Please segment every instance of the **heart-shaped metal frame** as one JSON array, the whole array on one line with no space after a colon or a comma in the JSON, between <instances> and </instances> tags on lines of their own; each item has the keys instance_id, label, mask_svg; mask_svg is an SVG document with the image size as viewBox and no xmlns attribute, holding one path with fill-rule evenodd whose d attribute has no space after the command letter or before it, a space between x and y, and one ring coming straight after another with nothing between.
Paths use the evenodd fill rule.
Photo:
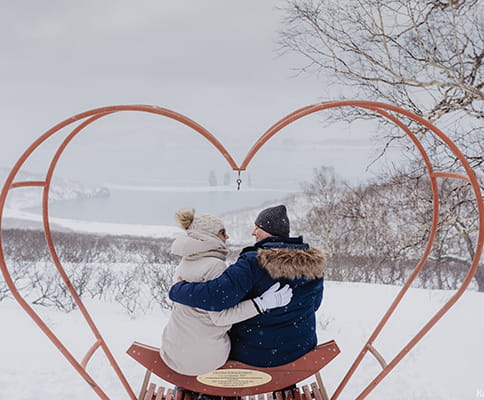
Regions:
<instances>
[{"instance_id":1,"label":"heart-shaped metal frame","mask_svg":"<svg viewBox=\"0 0 484 400\"><path fill-rule=\"evenodd\" d=\"M27 149L14 166L7 179L0 195L0 231L1 233L5 203L10 190L21 187L43 187L42 206L43 224L47 243L54 263L57 269L96 339L82 361L77 360L21 295L12 279L5 259L2 238L0 234L0 267L10 291L16 300L84 379L102 399L109 399L86 370L87 364L97 349L102 349L131 399L137 398L73 286L63 267L55 249L49 221L49 190L57 163L72 139L93 122L111 114L128 111L135 111L155 114L173 119L191 128L203 136L221 153L234 171L244 171L262 146L279 131L293 122L311 114L327 109L342 107L355 107L370 110L392 122L406 133L416 147L423 159L429 175L433 194L433 217L427 245L419 262L362 349L330 399L337 399L367 353L373 354L381 364L382 370L358 396L359 400L364 399L455 303L462 295L470 283L477 269L484 242L484 206L478 181L466 158L453 142L441 131L428 121L411 112L395 106L383 103L364 101L334 101L319 103L298 109L280 120L266 131L250 149L242 163L238 166L228 151L208 130L189 118L171 110L155 106L143 105L123 105L98 108L78 114L59 123L43 134ZM373 344L424 265L431 251L437 230L439 213L439 196L437 182L437 178L453 178L471 183L475 196L479 232L473 259L469 270L461 286L444 306L440 308L409 342L405 344L394 358L388 362L378 353ZM423 145L398 116L404 116L424 126L446 145L460 162L465 173L457 173L445 171L435 171ZM49 165L44 181L15 181L16 176L26 161L42 143L62 129L78 121L81 121L64 140L57 150Z\"/></svg>"}]
</instances>

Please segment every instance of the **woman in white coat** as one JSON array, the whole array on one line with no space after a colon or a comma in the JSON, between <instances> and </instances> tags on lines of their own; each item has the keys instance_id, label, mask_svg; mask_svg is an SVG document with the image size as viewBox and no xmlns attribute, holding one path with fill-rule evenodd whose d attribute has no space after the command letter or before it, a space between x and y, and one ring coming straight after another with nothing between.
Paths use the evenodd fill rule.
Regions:
<instances>
[{"instance_id":1,"label":"woman in white coat","mask_svg":"<svg viewBox=\"0 0 484 400\"><path fill-rule=\"evenodd\" d=\"M234 307L220 312L207 311L175 303L169 320L163 332L160 354L167 365L178 373L195 376L207 373L221 366L226 362L230 352L230 340L228 332L232 324L251 318L269 309L283 306L289 303L292 296L292 290L287 286L278 290L280 285L276 284L259 297L243 301ZM217 217L205 214L196 214L194 209L185 209L177 213L177 220L186 231L186 235L179 236L174 242L171 250L173 254L183 256L175 275L180 279L192 282L208 281L218 277L226 268L225 260L228 252L225 243L228 238L222 221Z\"/></svg>"}]
</instances>

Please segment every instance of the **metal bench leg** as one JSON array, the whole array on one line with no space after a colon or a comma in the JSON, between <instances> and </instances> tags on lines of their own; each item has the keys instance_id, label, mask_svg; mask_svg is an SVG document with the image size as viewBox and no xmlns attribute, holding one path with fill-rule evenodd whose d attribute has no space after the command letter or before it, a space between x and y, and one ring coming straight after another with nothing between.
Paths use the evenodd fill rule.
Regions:
<instances>
[{"instance_id":1,"label":"metal bench leg","mask_svg":"<svg viewBox=\"0 0 484 400\"><path fill-rule=\"evenodd\" d=\"M145 395L146 395L148 383L151 376L151 371L147 369L144 378L143 383L141 387L138 399L140 400L144 400Z\"/></svg>"},{"instance_id":2,"label":"metal bench leg","mask_svg":"<svg viewBox=\"0 0 484 400\"><path fill-rule=\"evenodd\" d=\"M315 377L319 387L322 399L325 400L329 400L329 397L326 390L324 385L322 379L320 372L315 373Z\"/></svg>"}]
</instances>

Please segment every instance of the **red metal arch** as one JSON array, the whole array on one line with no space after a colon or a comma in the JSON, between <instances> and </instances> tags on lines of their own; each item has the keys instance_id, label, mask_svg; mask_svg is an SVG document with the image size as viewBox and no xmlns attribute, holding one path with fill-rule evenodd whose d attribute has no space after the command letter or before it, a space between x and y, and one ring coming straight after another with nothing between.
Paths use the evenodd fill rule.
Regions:
<instances>
[{"instance_id":1,"label":"red metal arch","mask_svg":"<svg viewBox=\"0 0 484 400\"><path fill-rule=\"evenodd\" d=\"M454 143L437 127L423 118L407 110L388 104L376 102L347 100L323 102L301 108L288 115L269 128L256 142L249 151L240 167L241 171L246 168L259 150L265 144L277 133L290 124L310 114L328 109L351 106L371 110L383 116L404 131L414 144L421 155L425 164L430 178L433 197L432 225L426 247L420 260L410 276L382 318L331 398L333 400L337 399L368 352L375 356L382 365L382 370L358 396L357 400L363 400L444 315L462 295L470 283L477 270L484 243L484 207L479 183L472 169L464 155ZM388 364L373 346L374 342L381 333L383 329L423 267L429 256L437 233L439 209L439 196L437 184L437 178L450 178L464 180L471 184L475 195L478 212L479 226L479 233L476 246L476 252L468 272L461 286L456 292L434 315ZM392 113L399 114L419 123L424 126L441 140L452 152L460 162L466 173L462 174L446 171L434 171L431 161L419 139Z\"/></svg>"},{"instance_id":2,"label":"red metal arch","mask_svg":"<svg viewBox=\"0 0 484 400\"><path fill-rule=\"evenodd\" d=\"M131 399L137 398L106 343L72 284L63 267L56 251L52 237L49 218L49 191L56 166L62 154L74 137L91 124L99 119L111 114L124 111L137 111L146 112L163 116L176 120L191 128L206 138L225 158L232 168L237 168L233 159L224 147L210 132L194 121L183 115L168 109L154 106L142 105L122 106L124 105L99 108L78 114L59 123L39 137L24 153L16 163L9 175L0 194L0 233L2 228L3 214L5 204L8 193L11 189L22 187L43 187L42 206L43 223L46 241L52 258L57 269L79 309L96 339L95 343L90 348L81 362L76 359L20 294L11 278L3 253L3 244L0 236L0 266L6 282L15 299L42 330L76 370L102 399L109 399L105 393L88 373L86 369L89 360L98 348L102 349L128 394ZM53 157L47 171L45 181L30 181L14 182L15 177L25 162L41 144L65 127L78 121L82 121L64 140Z\"/></svg>"},{"instance_id":3,"label":"red metal arch","mask_svg":"<svg viewBox=\"0 0 484 400\"><path fill-rule=\"evenodd\" d=\"M56 165L63 152L73 138L86 127L95 121L105 116L122 111L138 111L156 114L176 120L190 127L203 136L223 155L233 170L240 171L245 170L256 153L269 139L286 126L303 117L326 109L349 106L372 110L395 124L407 134L420 152L430 177L433 195L433 220L428 242L421 259L379 323L331 398L336 400L368 352L374 355L382 365L382 370L359 395L357 399L364 399L374 388L423 337L454 304L461 296L469 284L477 269L484 242L484 207L478 181L468 162L460 151L450 139L431 123L409 111L388 104L364 101L337 101L319 103L299 109L279 121L263 134L252 147L239 168L225 148L209 131L185 116L164 108L142 105L104 107L84 112L57 124L33 143L18 160L9 175L0 194L0 232L1 232L3 212L9 190L20 187L33 186L43 187L43 222L47 242L55 265L96 338L95 342L81 362L77 361L69 351L22 297L11 278L4 256L2 239L0 235L0 266L6 282L15 298L24 309L85 380L89 383L101 399L109 399L86 370L87 363L96 350L101 348L110 362L130 398L137 399L105 342L72 285L58 258L52 238L49 221L48 204L49 188ZM471 183L476 199L479 223L479 233L474 258L468 273L461 286L451 298L421 329L402 349L388 364L373 346L373 342L380 334L425 263L430 253L437 230L439 203L439 196L437 188L437 179L443 177L464 180ZM434 170L422 144L396 116L403 115L421 124L438 137L454 154L465 170L465 174ZM15 177L27 159L43 142L60 130L77 121L82 121L61 144L51 162L44 181L14 182Z\"/></svg>"}]
</instances>

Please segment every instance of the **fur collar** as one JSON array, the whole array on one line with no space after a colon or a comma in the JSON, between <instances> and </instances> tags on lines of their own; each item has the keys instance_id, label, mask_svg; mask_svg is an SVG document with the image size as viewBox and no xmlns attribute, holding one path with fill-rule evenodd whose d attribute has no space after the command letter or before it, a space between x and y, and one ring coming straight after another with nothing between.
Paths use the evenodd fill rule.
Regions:
<instances>
[{"instance_id":1,"label":"fur collar","mask_svg":"<svg viewBox=\"0 0 484 400\"><path fill-rule=\"evenodd\" d=\"M267 249L259 249L257 255L257 259L259 263L269 274L273 279L284 278L293 280L301 278L310 279L323 278L324 272L325 255L320 249L310 248L305 250L288 248L271 248Z\"/></svg>"}]
</instances>

